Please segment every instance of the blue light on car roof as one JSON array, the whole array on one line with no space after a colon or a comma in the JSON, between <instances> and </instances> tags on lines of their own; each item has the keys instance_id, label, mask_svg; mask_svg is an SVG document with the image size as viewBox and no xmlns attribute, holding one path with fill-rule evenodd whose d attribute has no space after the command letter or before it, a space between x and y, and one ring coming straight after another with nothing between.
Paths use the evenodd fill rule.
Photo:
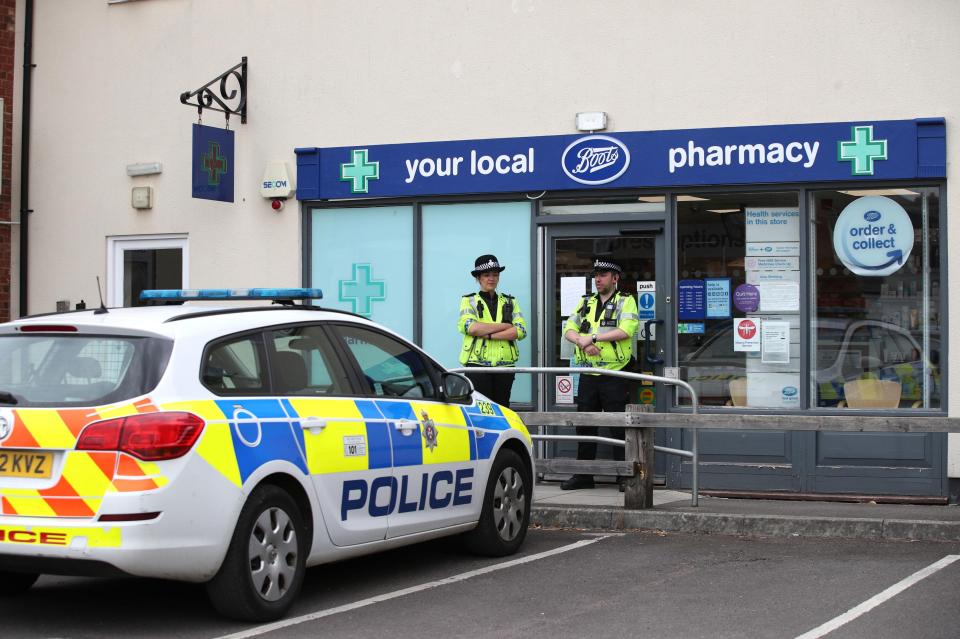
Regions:
<instances>
[{"instance_id":1,"label":"blue light on car roof","mask_svg":"<svg viewBox=\"0 0 960 639\"><path fill-rule=\"evenodd\" d=\"M250 288L248 289L165 289L145 290L140 293L140 300L145 301L155 300L170 301L211 300L283 300L306 299L319 299L323 297L321 289L315 288Z\"/></svg>"}]
</instances>

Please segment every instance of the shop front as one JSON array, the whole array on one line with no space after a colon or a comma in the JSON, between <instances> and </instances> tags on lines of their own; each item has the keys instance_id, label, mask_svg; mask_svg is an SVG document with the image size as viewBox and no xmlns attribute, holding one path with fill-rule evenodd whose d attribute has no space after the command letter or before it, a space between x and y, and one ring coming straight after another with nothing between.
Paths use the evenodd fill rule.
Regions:
<instances>
[{"instance_id":1,"label":"shop front","mask_svg":"<svg viewBox=\"0 0 960 639\"><path fill-rule=\"evenodd\" d=\"M417 341L446 365L456 366L460 340L456 330L459 296L477 289L469 274L476 256L492 252L505 266L500 289L515 296L528 321L529 335L520 345L520 365L569 366L572 345L561 337L561 324L590 289L593 258L614 258L625 268L619 289L636 297L642 325L635 338L633 370L684 379L698 390L702 411L792 414L872 414L894 410L920 416L946 412L946 259L939 246L945 239L945 123L932 119L852 122L298 149L298 196L303 206L304 282L325 290L324 304L366 315ZM940 434L822 433L766 431L712 431L701 434L701 484L704 488L762 491L947 496L947 436ZM537 380L519 376L511 398L515 407L542 410L572 410L578 375ZM634 400L664 412L690 410L690 396L666 388L643 385L632 390ZM658 473L669 487L688 484L689 466L673 459L658 461ZM668 445L688 448L687 433L663 431L657 436Z\"/></svg>"}]
</instances>

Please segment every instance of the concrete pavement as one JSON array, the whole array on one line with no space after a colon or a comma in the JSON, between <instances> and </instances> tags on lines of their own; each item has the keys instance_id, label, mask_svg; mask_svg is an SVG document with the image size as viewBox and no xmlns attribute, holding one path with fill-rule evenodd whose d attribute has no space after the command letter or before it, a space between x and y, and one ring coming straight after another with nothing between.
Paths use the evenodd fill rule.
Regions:
<instances>
[{"instance_id":1,"label":"concrete pavement","mask_svg":"<svg viewBox=\"0 0 960 639\"><path fill-rule=\"evenodd\" d=\"M707 533L766 537L791 536L880 540L910 540L960 542L960 506L916 505L736 499L700 496L698 507L691 506L690 492L654 489L654 508L648 510L628 511L623 508L623 496L614 485L602 485L590 490L561 491L558 482L543 482L535 485L530 524L548 527L605 530L645 529L692 533Z\"/></svg>"}]
</instances>

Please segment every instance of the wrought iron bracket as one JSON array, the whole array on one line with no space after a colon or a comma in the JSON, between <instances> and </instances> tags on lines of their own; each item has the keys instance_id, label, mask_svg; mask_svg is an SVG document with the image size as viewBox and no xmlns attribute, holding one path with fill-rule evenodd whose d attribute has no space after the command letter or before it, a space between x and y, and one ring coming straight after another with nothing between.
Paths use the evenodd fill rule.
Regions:
<instances>
[{"instance_id":1,"label":"wrought iron bracket","mask_svg":"<svg viewBox=\"0 0 960 639\"><path fill-rule=\"evenodd\" d=\"M199 115L206 109L225 113L228 120L231 114L240 116L242 123L246 123L247 101L246 85L247 75L247 57L243 56L241 62L194 91L187 91L180 94L180 100L182 104L196 107ZM238 86L232 86L228 87L228 82L232 77ZM216 88L210 88L218 84Z\"/></svg>"}]
</instances>

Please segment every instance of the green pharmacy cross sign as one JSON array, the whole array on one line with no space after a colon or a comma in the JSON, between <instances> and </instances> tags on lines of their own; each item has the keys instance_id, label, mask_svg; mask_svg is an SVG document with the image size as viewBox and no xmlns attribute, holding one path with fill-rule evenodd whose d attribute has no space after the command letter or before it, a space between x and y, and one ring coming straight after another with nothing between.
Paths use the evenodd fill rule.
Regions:
<instances>
[{"instance_id":1,"label":"green pharmacy cross sign","mask_svg":"<svg viewBox=\"0 0 960 639\"><path fill-rule=\"evenodd\" d=\"M853 175L862 176L874 174L874 160L888 160L887 149L887 140L873 140L873 126L853 126L851 133L853 140L847 141L839 141L838 146L838 161L850 161Z\"/></svg>"},{"instance_id":2,"label":"green pharmacy cross sign","mask_svg":"<svg viewBox=\"0 0 960 639\"><path fill-rule=\"evenodd\" d=\"M348 163L342 163L340 166L340 180L351 182L351 193L368 193L369 185L369 180L374 180L379 179L379 162L368 162L368 149L357 149L352 151L352 161Z\"/></svg>"},{"instance_id":3,"label":"green pharmacy cross sign","mask_svg":"<svg viewBox=\"0 0 960 639\"><path fill-rule=\"evenodd\" d=\"M220 184L221 176L227 172L227 161L221 152L220 146L217 142L209 141L208 153L202 156L202 163L203 169L208 173L208 184L212 186L216 186Z\"/></svg>"},{"instance_id":4,"label":"green pharmacy cross sign","mask_svg":"<svg viewBox=\"0 0 960 639\"><path fill-rule=\"evenodd\" d=\"M367 317L372 316L372 302L377 301L384 301L386 297L386 286L384 280L373 280L371 264L352 264L352 280L339 280L339 301L344 302L350 302L354 313Z\"/></svg>"}]
</instances>

